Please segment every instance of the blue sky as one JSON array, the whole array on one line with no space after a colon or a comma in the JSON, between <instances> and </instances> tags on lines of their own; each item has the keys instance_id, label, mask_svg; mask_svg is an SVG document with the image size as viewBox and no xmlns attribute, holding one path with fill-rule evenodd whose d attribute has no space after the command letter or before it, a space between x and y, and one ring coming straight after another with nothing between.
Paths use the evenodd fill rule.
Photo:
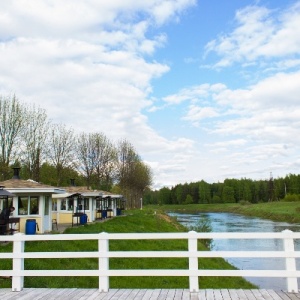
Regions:
<instances>
[{"instance_id":1,"label":"blue sky","mask_svg":"<svg viewBox=\"0 0 300 300\"><path fill-rule=\"evenodd\" d=\"M300 0L231 0L227 1L213 0L208 1L194 0L113 0L109 1L89 0L43 0L36 2L29 0L0 1L0 95L8 95L15 93L22 102L35 103L46 110L53 123L63 123L77 132L102 132L114 142L125 138L132 143L142 158L153 170L154 188L201 180L212 182L222 181L226 178L238 178L267 179L272 171L274 178L299 171L300 161L298 137L300 130Z\"/></svg>"}]
</instances>

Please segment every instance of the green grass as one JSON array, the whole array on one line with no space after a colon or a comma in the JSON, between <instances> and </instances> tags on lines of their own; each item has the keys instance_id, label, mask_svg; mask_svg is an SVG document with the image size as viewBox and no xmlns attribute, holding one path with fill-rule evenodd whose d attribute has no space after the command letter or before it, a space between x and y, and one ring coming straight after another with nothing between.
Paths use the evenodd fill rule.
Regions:
<instances>
[{"instance_id":1,"label":"green grass","mask_svg":"<svg viewBox=\"0 0 300 300\"><path fill-rule=\"evenodd\" d=\"M258 217L266 219L270 219L274 221L279 221L293 223L300 223L300 202L281 202L277 201L275 202L262 203L254 204L250 204L242 205L238 203L220 204L200 204L178 205L147 206L144 208L151 209L155 209L165 211L189 212L193 213L198 212L229 212Z\"/></svg>"},{"instance_id":2,"label":"green grass","mask_svg":"<svg viewBox=\"0 0 300 300\"><path fill-rule=\"evenodd\" d=\"M154 213L152 209L141 210L126 211L126 216L117 217L101 223L89 224L74 228L67 229L65 233L72 234L95 233L105 232L112 233L161 232L180 232L187 231L186 228L177 223L175 219L169 218L164 214ZM110 277L110 288L188 288L188 277L131 277ZM110 264L110 269L175 269L179 270L188 268L188 258L112 258ZM110 241L110 251L123 251L138 250L142 251L161 250L165 250L180 251L187 250L187 240L130 240L128 241L122 240L120 241ZM74 287L83 288L98 288L98 277L25 277L25 287L70 288ZM25 269L98 269L98 259L87 259L42 259L38 260L30 259L25 259ZM41 242L26 242L25 251L38 251L42 252L59 251L97 251L97 241L43 241ZM230 277L204 277L199 279L200 283L200 288L253 288L254 286L242 278ZM204 269L235 269L223 259L206 259L199 259L199 268ZM11 260L3 260L0 265L0 269L11 269ZM11 279L0 279L0 287L11 287ZM8 252L12 251L12 244L7 244L9 245L0 247L0 252ZM199 250L206 250L206 248L199 242Z\"/></svg>"}]
</instances>

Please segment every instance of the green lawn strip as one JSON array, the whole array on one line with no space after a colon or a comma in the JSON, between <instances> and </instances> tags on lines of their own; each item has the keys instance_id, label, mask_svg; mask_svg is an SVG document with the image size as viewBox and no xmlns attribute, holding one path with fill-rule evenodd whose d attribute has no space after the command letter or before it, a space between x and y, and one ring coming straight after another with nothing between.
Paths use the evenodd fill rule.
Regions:
<instances>
[{"instance_id":1,"label":"green lawn strip","mask_svg":"<svg viewBox=\"0 0 300 300\"><path fill-rule=\"evenodd\" d=\"M156 213L152 210L134 210L132 211L126 211L126 216L121 216L102 222L67 229L64 233L73 234L96 233L106 232L111 233L162 232L182 232L188 230L179 224L172 218L167 218L165 214ZM119 276L121 277L110 277L110 288L189 288L188 277L175 276L163 277L142 276L144 277ZM110 269L173 269L176 274L180 275L180 269L188 269L188 258L110 258ZM141 251L183 251L187 250L187 240L110 240L109 247L111 251L132 251L136 250ZM98 277L65 277L25 277L25 287L42 288L98 288ZM94 270L98 269L98 259L85 258L81 259L68 259L60 258L58 259L25 259L25 269L49 270L54 269L61 269L65 270L72 269L90 269ZM56 251L97 251L97 241L42 241L40 242L26 242L25 251L47 252ZM200 288L253 288L254 286L242 278L230 277L205 277L199 278ZM206 259L199 259L199 269L235 269L224 260L219 258ZM0 269L11 269L11 260L1 260ZM11 287L11 279L6 279L0 278L0 287ZM6 246L0 247L0 252L12 252L12 247L10 243ZM204 246L199 242L198 250L206 250Z\"/></svg>"},{"instance_id":2,"label":"green lawn strip","mask_svg":"<svg viewBox=\"0 0 300 300\"><path fill-rule=\"evenodd\" d=\"M292 202L276 201L274 202L261 203L253 204L245 204L243 205L238 203L216 204L200 204L178 205L145 206L144 208L152 210L188 213L207 212L228 212L242 214L248 216L252 216L277 221L293 223L300 223L300 202Z\"/></svg>"}]
</instances>

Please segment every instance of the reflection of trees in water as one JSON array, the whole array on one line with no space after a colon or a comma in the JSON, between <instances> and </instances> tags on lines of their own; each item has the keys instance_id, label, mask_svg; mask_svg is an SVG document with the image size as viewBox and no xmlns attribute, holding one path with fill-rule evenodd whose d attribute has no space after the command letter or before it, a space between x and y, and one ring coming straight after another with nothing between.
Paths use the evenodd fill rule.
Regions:
<instances>
[{"instance_id":1,"label":"reflection of trees in water","mask_svg":"<svg viewBox=\"0 0 300 300\"><path fill-rule=\"evenodd\" d=\"M190 230L198 232L212 232L212 227L211 220L207 215L203 215L205 216L200 217L195 225L191 225L188 227L189 229ZM204 239L200 241L207 247L207 248L211 250L213 247L213 240L211 239Z\"/></svg>"}]
</instances>

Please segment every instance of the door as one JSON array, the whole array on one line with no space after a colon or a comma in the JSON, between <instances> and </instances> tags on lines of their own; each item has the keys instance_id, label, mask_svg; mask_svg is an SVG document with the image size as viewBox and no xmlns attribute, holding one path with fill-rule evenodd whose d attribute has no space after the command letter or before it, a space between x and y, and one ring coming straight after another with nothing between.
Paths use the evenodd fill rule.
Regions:
<instances>
[{"instance_id":1,"label":"door","mask_svg":"<svg viewBox=\"0 0 300 300\"><path fill-rule=\"evenodd\" d=\"M49 216L50 208L50 198L49 196L45 196L44 206L43 223L43 233L47 231L51 231L52 229L50 223L51 225L50 214Z\"/></svg>"}]
</instances>

